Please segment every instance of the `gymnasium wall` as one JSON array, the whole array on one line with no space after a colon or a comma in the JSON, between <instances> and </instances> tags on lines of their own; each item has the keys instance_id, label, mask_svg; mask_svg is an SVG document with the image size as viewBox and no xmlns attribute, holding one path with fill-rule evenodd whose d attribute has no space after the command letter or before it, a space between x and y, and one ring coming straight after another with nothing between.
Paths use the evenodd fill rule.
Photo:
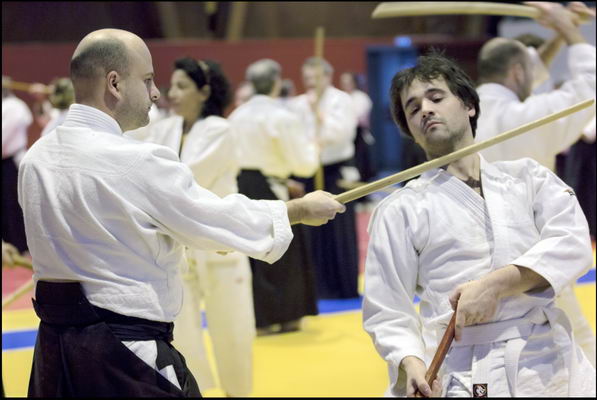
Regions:
<instances>
[{"instance_id":1,"label":"gymnasium wall","mask_svg":"<svg viewBox=\"0 0 597 400\"><path fill-rule=\"evenodd\" d=\"M210 59L220 62L234 89L243 80L246 67L255 60L266 57L274 59L281 64L284 77L292 79L296 86L297 93L303 92L300 68L304 60L314 53L314 41L310 39L249 39L231 43L230 42L189 39L183 40L146 40L152 54L157 87L168 87L174 60L185 55L197 58ZM55 77L68 76L69 61L77 43L34 43L2 44L2 73L9 76L15 81L48 83ZM340 73L350 71L366 75L367 69L366 51L368 46L377 45L392 45L393 37L385 38L330 38L325 41L324 57L335 67L334 82L337 86ZM447 54L455 58L464 65L465 70L474 76L474 65L477 51L484 39L464 41L445 35L413 36L413 45L419 48L420 52L432 45L446 49ZM33 124L30 129L29 145L39 138L40 128ZM32 99L27 93L17 92L18 96L31 105Z\"/></svg>"}]
</instances>

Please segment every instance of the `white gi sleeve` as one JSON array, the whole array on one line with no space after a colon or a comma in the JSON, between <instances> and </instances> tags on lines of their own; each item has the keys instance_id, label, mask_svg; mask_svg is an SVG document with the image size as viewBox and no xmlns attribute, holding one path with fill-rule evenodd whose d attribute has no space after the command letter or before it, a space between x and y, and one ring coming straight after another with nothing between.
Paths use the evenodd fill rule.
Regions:
<instances>
[{"instance_id":1,"label":"white gi sleeve","mask_svg":"<svg viewBox=\"0 0 597 400\"><path fill-rule=\"evenodd\" d=\"M509 102L500 112L505 117L500 119L501 131L512 129L521 124L533 121L582 101L595 97L596 83L596 47L585 43L580 43L569 47L568 61L571 77L559 89L529 96L524 102ZM530 135L541 140L534 140L532 145L535 150L517 146L512 141L508 147L509 154L514 158L527 157L531 151L544 157L553 157L573 144L580 138L582 130L595 114L595 107L590 107L567 117L561 118L548 125L534 129ZM520 155L515 157L515 153Z\"/></svg>"},{"instance_id":2,"label":"white gi sleeve","mask_svg":"<svg viewBox=\"0 0 597 400\"><path fill-rule=\"evenodd\" d=\"M240 194L232 194L222 198L199 186L188 166L178 161L177 155L167 147L145 143L151 150L144 149L140 159L122 179L127 179L131 197L153 218L157 227L187 246L204 250L228 251L235 250L252 257L271 263L279 259L287 249L293 236L288 219L286 204L281 201L252 200Z\"/></svg>"},{"instance_id":3,"label":"white gi sleeve","mask_svg":"<svg viewBox=\"0 0 597 400\"><path fill-rule=\"evenodd\" d=\"M272 119L273 125L272 136L284 159L288 164L292 173L297 176L304 177L310 177L315 173L319 164L317 147L315 142L309 138L306 132L306 127L300 119L294 114L289 112Z\"/></svg>"},{"instance_id":4,"label":"white gi sleeve","mask_svg":"<svg viewBox=\"0 0 597 400\"><path fill-rule=\"evenodd\" d=\"M587 220L573 191L552 172L531 159L525 159L529 173L529 185L533 191L532 205L535 224L540 236L539 241L523 254L512 262L512 264L529 268L544 277L550 284L554 291L556 296L568 285L573 283L581 276L588 271L592 264L592 251Z\"/></svg>"},{"instance_id":5,"label":"white gi sleeve","mask_svg":"<svg viewBox=\"0 0 597 400\"><path fill-rule=\"evenodd\" d=\"M323 113L323 123L319 135L324 145L335 145L354 141L356 135L357 117L353 102L349 95L339 90L333 93L334 96L322 111Z\"/></svg>"},{"instance_id":6,"label":"white gi sleeve","mask_svg":"<svg viewBox=\"0 0 597 400\"><path fill-rule=\"evenodd\" d=\"M205 128L192 139L189 137L183 146L183 150L181 154L181 160L189 166L197 182L203 187L208 188L212 188L214 184L227 170L238 169L238 165L235 146L230 125L227 120L219 118L210 118L205 121Z\"/></svg>"},{"instance_id":7,"label":"white gi sleeve","mask_svg":"<svg viewBox=\"0 0 597 400\"><path fill-rule=\"evenodd\" d=\"M405 356L415 356L424 361L425 348L422 336L422 323L413 303L418 274L418 255L414 244L413 233L404 210L400 208L397 201L386 205L382 204L372 218L365 273L365 287L363 303L363 316L364 328L370 335L378 352L388 363L390 382L393 394L405 391L405 374L399 374L399 365Z\"/></svg>"}]
</instances>

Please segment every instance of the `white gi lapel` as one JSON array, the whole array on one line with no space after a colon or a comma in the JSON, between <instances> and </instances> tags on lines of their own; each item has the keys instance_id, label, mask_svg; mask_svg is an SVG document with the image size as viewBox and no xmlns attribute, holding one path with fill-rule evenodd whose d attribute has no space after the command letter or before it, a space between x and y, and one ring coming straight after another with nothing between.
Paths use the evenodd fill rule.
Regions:
<instances>
[{"instance_id":1,"label":"white gi lapel","mask_svg":"<svg viewBox=\"0 0 597 400\"><path fill-rule=\"evenodd\" d=\"M486 210L493 235L494 246L493 246L491 270L494 270L507 264L511 261L509 255L509 246L510 248L507 226L499 222L504 220L504 217L507 213L505 198L502 192L503 187L500 183L499 179L501 174L494 166L489 163L480 155L481 165L481 176L483 192L485 200Z\"/></svg>"}]
</instances>

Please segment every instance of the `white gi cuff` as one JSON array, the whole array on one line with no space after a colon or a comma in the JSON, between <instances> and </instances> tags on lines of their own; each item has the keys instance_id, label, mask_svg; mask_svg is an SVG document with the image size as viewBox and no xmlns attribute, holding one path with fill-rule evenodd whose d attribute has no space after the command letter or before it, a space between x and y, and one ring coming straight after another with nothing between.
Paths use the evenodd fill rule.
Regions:
<instances>
[{"instance_id":1,"label":"white gi cuff","mask_svg":"<svg viewBox=\"0 0 597 400\"><path fill-rule=\"evenodd\" d=\"M271 264L278 260L287 250L291 241L294 238L288 217L287 208L285 202L278 200L262 200L270 209L272 217L272 224L273 230L272 234L274 242L272 248L265 256L262 260Z\"/></svg>"}]
</instances>

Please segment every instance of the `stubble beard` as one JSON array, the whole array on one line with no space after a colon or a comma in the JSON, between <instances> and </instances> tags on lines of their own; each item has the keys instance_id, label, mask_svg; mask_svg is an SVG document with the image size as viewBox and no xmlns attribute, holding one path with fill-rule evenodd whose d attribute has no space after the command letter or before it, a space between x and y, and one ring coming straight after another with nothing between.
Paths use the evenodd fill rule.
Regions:
<instances>
[{"instance_id":1,"label":"stubble beard","mask_svg":"<svg viewBox=\"0 0 597 400\"><path fill-rule=\"evenodd\" d=\"M465 134L466 130L465 128L461 128L461 129L449 131L447 135L445 134L434 136L432 132L429 136L430 140L427 141L427 145L425 151L429 160L437 158L453 152L457 150Z\"/></svg>"}]
</instances>

